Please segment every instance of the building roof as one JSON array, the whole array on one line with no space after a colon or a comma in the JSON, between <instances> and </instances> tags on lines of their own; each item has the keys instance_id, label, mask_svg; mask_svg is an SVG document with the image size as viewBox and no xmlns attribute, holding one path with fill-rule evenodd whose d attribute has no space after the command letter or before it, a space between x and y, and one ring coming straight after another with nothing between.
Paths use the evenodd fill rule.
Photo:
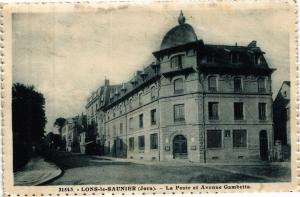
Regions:
<instances>
[{"instance_id":1,"label":"building roof","mask_svg":"<svg viewBox=\"0 0 300 197\"><path fill-rule=\"evenodd\" d=\"M104 107L109 107L111 103L112 104L122 100L128 96L129 96L137 92L147 84L153 81L158 74L158 70L159 65L152 63L152 64L148 66L141 71L137 71L135 75L127 82L120 85L118 85L110 86L109 91L109 101L107 106Z\"/></svg>"},{"instance_id":2,"label":"building roof","mask_svg":"<svg viewBox=\"0 0 300 197\"><path fill-rule=\"evenodd\" d=\"M276 69L270 69L263 55L264 53L260 48L256 46L256 41L253 41L246 46L230 45L221 45L205 44L202 40L198 40L193 28L191 25L185 23L185 18L181 12L178 20L179 24L166 33L161 44L160 50L152 53L156 58L157 62L153 63L145 68L141 71L137 71L133 77L128 82L112 86L108 84L104 85L99 96L104 98L100 108L108 109L134 94L138 92L144 87L158 79L162 73L160 71L160 62L162 56L169 55L181 51L185 51L193 49L201 54L201 56L197 56L197 68L199 72L212 73L229 73L240 74L269 75ZM207 58L209 54L213 54L214 58L214 62L207 62ZM238 61L233 63L232 59L232 54L238 54ZM259 57L259 63L255 63L257 57Z\"/></svg>"},{"instance_id":3,"label":"building roof","mask_svg":"<svg viewBox=\"0 0 300 197\"><path fill-rule=\"evenodd\" d=\"M232 72L236 73L253 74L260 74L267 75L272 73L276 69L270 69L263 55L264 53L260 48L255 45L256 41L252 41L248 46L227 45L220 45L204 44L204 47L201 49L204 55L203 57L205 58L205 55L213 55L214 61L209 63L205 61L205 59L200 60L199 65L199 70L203 71L219 73L221 72L228 73ZM232 62L232 54L238 54L238 62ZM257 65L254 61L255 57L260 59L260 61Z\"/></svg>"},{"instance_id":4,"label":"building roof","mask_svg":"<svg viewBox=\"0 0 300 197\"><path fill-rule=\"evenodd\" d=\"M176 26L167 32L163 39L161 43L160 50L165 50L163 49L171 48L176 46L181 45L199 40L197 38L196 32L195 34L193 27L190 25L185 23L185 16L184 18L182 11L178 19L179 25Z\"/></svg>"}]
</instances>

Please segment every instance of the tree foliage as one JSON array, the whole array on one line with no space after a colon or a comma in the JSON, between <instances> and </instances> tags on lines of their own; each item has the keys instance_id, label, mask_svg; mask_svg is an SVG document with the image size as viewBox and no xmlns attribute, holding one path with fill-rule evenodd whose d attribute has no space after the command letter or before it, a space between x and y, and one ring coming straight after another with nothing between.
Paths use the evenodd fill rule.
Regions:
<instances>
[{"instance_id":1,"label":"tree foliage","mask_svg":"<svg viewBox=\"0 0 300 197\"><path fill-rule=\"evenodd\" d=\"M53 125L58 127L59 128L59 132L61 136L61 131L64 124L65 124L66 120L65 118L60 117L56 119Z\"/></svg>"},{"instance_id":2,"label":"tree foliage","mask_svg":"<svg viewBox=\"0 0 300 197\"><path fill-rule=\"evenodd\" d=\"M19 83L14 83L12 89L12 118L13 140L14 168L15 170L25 164L30 157L32 152L32 146L39 142L39 140L43 137L45 125L47 121L45 114L45 100L43 95L35 90L33 86L26 86Z\"/></svg>"}]
</instances>

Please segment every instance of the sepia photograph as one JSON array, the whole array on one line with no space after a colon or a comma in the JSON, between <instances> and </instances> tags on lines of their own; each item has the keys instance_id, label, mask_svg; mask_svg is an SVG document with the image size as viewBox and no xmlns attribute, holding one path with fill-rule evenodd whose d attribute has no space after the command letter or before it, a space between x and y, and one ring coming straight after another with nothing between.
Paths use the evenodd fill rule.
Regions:
<instances>
[{"instance_id":1,"label":"sepia photograph","mask_svg":"<svg viewBox=\"0 0 300 197\"><path fill-rule=\"evenodd\" d=\"M105 7L80 4L74 5L71 9L27 7L10 13L11 45L11 130L10 139L5 146L11 146L11 171L13 178L13 186L37 186L106 185L123 186L122 191L136 190L134 184L233 184L234 189L252 189L248 184L257 183L292 183L292 146L295 142L291 111L295 110L293 93L294 77L292 68L295 52L292 47L294 24L291 4L261 4L246 6L212 3L200 5L122 5ZM57 192L73 192L73 189L60 188ZM154 186L145 190L157 190ZM96 187L94 191L102 191Z\"/></svg>"}]
</instances>

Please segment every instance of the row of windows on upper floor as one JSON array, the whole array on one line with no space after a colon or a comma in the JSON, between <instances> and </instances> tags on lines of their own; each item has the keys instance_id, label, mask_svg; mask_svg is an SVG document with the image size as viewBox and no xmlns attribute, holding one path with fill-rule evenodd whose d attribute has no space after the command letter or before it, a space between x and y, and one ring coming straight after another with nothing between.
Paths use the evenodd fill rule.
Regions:
<instances>
[{"instance_id":1,"label":"row of windows on upper floor","mask_svg":"<svg viewBox=\"0 0 300 197\"><path fill-rule=\"evenodd\" d=\"M185 120L185 108L184 104L177 104L173 105L173 118L174 122L184 122ZM233 114L234 120L245 120L245 116L244 103L242 102L234 102L233 105ZM219 103L217 102L208 102L208 119L211 120L218 120L220 119L219 114ZM138 126L135 125L134 118L132 117L129 118L129 130L142 129L144 128L144 115L142 112L138 117ZM267 109L267 104L265 103L258 103L258 119L261 120L267 120L267 113L266 107ZM150 122L151 126L156 125L157 123L157 116L156 109L152 109L150 112ZM117 132L116 125L113 125L113 137L117 136ZM121 121L119 129L121 135L123 132L123 124ZM107 137L111 137L109 127L108 128ZM255 119L254 117L251 118Z\"/></svg>"},{"instance_id":2,"label":"row of windows on upper floor","mask_svg":"<svg viewBox=\"0 0 300 197\"><path fill-rule=\"evenodd\" d=\"M184 55L182 54L177 54L179 55L174 55L174 56L170 58L170 67L173 68L182 68L183 66L183 59ZM215 53L211 53L204 56L203 57L201 61L203 63L214 63L218 61L216 58L216 54ZM240 53L234 52L230 54L230 63L234 64L238 64L241 63ZM252 58L253 64L258 65L262 63L262 57L260 54L256 54L252 56Z\"/></svg>"},{"instance_id":3,"label":"row of windows on upper floor","mask_svg":"<svg viewBox=\"0 0 300 197\"><path fill-rule=\"evenodd\" d=\"M174 94L183 94L184 92L184 82L183 78L178 78L173 81L173 84ZM243 81L241 77L234 77L233 82L233 88L234 92L239 93L243 91ZM218 90L217 76L211 76L209 77L208 78L208 90L214 92ZM258 92L262 93L266 92L266 79L263 77L261 77L257 79L257 88ZM155 100L157 97L157 91L155 87L152 87L150 93L151 91L151 100ZM137 107L143 105L143 95L141 92L138 96L138 103ZM133 104L132 99L129 99L128 105L130 110L134 109L133 108ZM116 111L118 111L115 107L112 111L112 118L116 117ZM119 105L119 115L122 115L123 112L121 108L121 105ZM110 120L110 114L108 113L107 115L107 119Z\"/></svg>"},{"instance_id":4,"label":"row of windows on upper floor","mask_svg":"<svg viewBox=\"0 0 300 197\"><path fill-rule=\"evenodd\" d=\"M153 126L157 125L157 114L156 109L152 109L150 112L150 122L151 126ZM144 114L142 113L141 115L140 113L138 117L139 121L138 128L142 129L144 126ZM129 120L129 129L132 130L134 129L134 121L133 117L130 117ZM117 133L117 127L115 123L112 127L113 133L113 137L116 137ZM119 125L119 134L122 135L123 133L123 122L120 122ZM109 126L108 125L107 136L108 138L111 137Z\"/></svg>"}]
</instances>

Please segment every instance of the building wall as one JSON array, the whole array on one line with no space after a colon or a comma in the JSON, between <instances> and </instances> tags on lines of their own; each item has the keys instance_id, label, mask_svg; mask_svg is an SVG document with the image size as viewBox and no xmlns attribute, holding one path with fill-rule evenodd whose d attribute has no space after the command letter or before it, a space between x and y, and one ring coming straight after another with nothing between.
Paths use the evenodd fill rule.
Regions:
<instances>
[{"instance_id":1,"label":"building wall","mask_svg":"<svg viewBox=\"0 0 300 197\"><path fill-rule=\"evenodd\" d=\"M266 91L262 93L258 92L257 77L251 76L239 76L242 80L242 91L239 93L234 93L233 84L234 76L225 75L225 76L216 75L217 79L218 88L217 92L210 92L208 86L208 80L209 76L206 77L204 81L204 86L207 93L204 99L205 123L205 130L206 142L207 140L207 132L210 130L221 130L222 134L222 144L220 148L208 148L206 143L206 162L223 162L243 160L260 160L260 133L263 129L267 132L268 142L268 153L270 160L272 157L273 135L272 98L271 93L271 82L269 77L266 77ZM247 146L242 148L233 148L233 130L246 130L247 134ZM209 114L208 108L209 102L217 102L219 106L219 118L216 120L209 120L208 114ZM239 102L243 103L243 112L244 116L243 120L235 120L234 115L234 102ZM266 120L259 120L259 103L266 103ZM225 130L230 133L228 137L225 137Z\"/></svg>"},{"instance_id":2,"label":"building wall","mask_svg":"<svg viewBox=\"0 0 300 197\"><path fill-rule=\"evenodd\" d=\"M197 58L195 50L189 50L186 52L173 54L169 56L165 56L161 58L161 76L159 80L151 84L114 106L109 107L105 112L106 119L105 124L105 140L106 154L111 156L122 157L139 160L174 160L174 137L181 135L186 139L187 147L187 161L202 162L213 162L250 161L256 161L261 159L261 131L266 131L267 135L266 145L268 153L267 154L268 159L272 158L273 141L272 102L271 76L265 76L225 74L205 74L197 72ZM218 148L211 148L207 147L207 133L211 130L221 130L221 146ZM233 146L233 130L246 130L246 147L238 148ZM209 112L208 108L209 102L218 102L218 120L208 120ZM243 102L243 120L234 120L234 102ZM184 120L178 121L174 120L174 106L178 104L184 104ZM170 61L173 55L182 55L182 68L171 68ZM259 103L266 103L266 120L259 120ZM209 76L217 76L217 90L209 91ZM234 77L240 77L242 81L242 92L234 92ZM156 133L158 136L158 146L155 150L150 148L150 135ZM178 79L183 79L183 91L179 93L174 92L174 81ZM258 89L258 78L265 78L265 91L261 93ZM151 110L156 109L156 125L151 125ZM140 136L144 136L145 140L144 148L140 150L138 140ZM134 149L129 148L129 139L134 137ZM176 69L185 69L186 73L172 74ZM139 116L143 113L143 127L139 127ZM151 88L154 87L155 98L151 98ZM120 133L120 123L123 123L123 131ZM121 139L123 143L120 150L119 140Z\"/></svg>"}]
</instances>

